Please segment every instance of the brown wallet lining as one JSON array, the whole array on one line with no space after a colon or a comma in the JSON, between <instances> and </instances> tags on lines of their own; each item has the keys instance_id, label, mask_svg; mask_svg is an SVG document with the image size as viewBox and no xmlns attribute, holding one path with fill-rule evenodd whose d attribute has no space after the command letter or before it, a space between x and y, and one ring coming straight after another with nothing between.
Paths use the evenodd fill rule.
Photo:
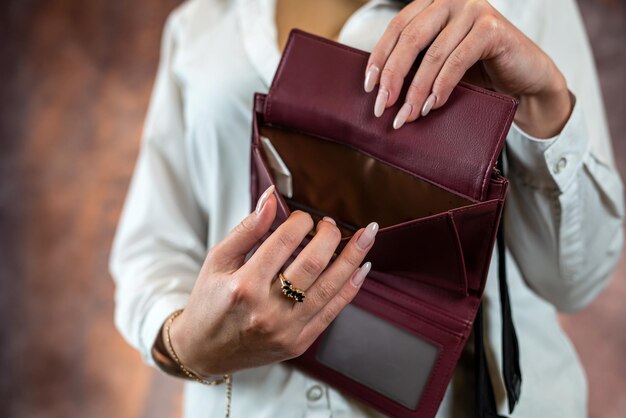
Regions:
<instances>
[{"instance_id":1,"label":"brown wallet lining","mask_svg":"<svg viewBox=\"0 0 626 418\"><path fill-rule=\"evenodd\" d=\"M293 195L291 199L284 197L291 211L298 209L309 212L315 220L328 215L337 222L344 236L350 236L358 229L375 220L381 228L443 212L452 209L472 204L472 202L363 153L349 146L322 139L314 136L278 127L265 125L259 127L260 135L268 138L292 173Z\"/></svg>"}]
</instances>

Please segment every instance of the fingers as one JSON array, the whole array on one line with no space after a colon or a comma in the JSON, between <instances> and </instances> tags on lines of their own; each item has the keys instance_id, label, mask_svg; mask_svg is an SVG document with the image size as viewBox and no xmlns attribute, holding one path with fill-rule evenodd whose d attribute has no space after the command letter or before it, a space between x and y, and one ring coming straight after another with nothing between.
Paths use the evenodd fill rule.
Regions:
<instances>
[{"instance_id":1,"label":"fingers","mask_svg":"<svg viewBox=\"0 0 626 418\"><path fill-rule=\"evenodd\" d=\"M440 7L435 3L428 7L420 13L401 31L396 44L382 68L379 87L374 112L377 117L381 116L385 108L391 106L397 101L405 79L418 54L435 38L446 24L448 17L449 9L445 7Z\"/></svg>"},{"instance_id":2,"label":"fingers","mask_svg":"<svg viewBox=\"0 0 626 418\"><path fill-rule=\"evenodd\" d=\"M224 239L210 250L206 258L212 262L206 264L210 266L210 271L234 271L243 265L245 257L258 241L267 233L273 222L276 215L277 204L274 185L272 185L262 194L257 203L255 211L242 220Z\"/></svg>"},{"instance_id":3,"label":"fingers","mask_svg":"<svg viewBox=\"0 0 626 418\"><path fill-rule=\"evenodd\" d=\"M247 272L269 280L276 276L279 270L290 257L313 227L313 221L311 217L308 213L297 210L292 212L288 219L284 222L266 239L243 267Z\"/></svg>"},{"instance_id":4,"label":"fingers","mask_svg":"<svg viewBox=\"0 0 626 418\"><path fill-rule=\"evenodd\" d=\"M332 299L306 323L301 332L299 337L302 341L311 342L315 340L330 324L338 315L344 307L354 299L371 268L371 263L366 262L352 274L349 280L344 283L336 296Z\"/></svg>"},{"instance_id":5,"label":"fingers","mask_svg":"<svg viewBox=\"0 0 626 418\"><path fill-rule=\"evenodd\" d=\"M331 218L325 218L317 223L316 233L314 237L298 255L294 261L290 264L284 272L285 277L296 287L305 290L307 290L324 270L330 261L341 239L341 233Z\"/></svg>"},{"instance_id":6,"label":"fingers","mask_svg":"<svg viewBox=\"0 0 626 418\"><path fill-rule=\"evenodd\" d=\"M433 106L434 109L440 108L446 103L454 87L460 82L467 70L480 60L488 56L488 49L486 47L484 38L485 34L481 27L478 28L474 27L455 49L450 53L434 81L432 90L437 99Z\"/></svg>"},{"instance_id":7,"label":"fingers","mask_svg":"<svg viewBox=\"0 0 626 418\"><path fill-rule=\"evenodd\" d=\"M380 117L386 108L395 104L398 99L406 77L419 52L427 48L424 56L393 123L395 130L421 116L426 116L431 110L439 108L446 103L454 87L463 77L466 71L479 61L497 57L503 51L498 51L506 40L505 19L486 1L414 1L394 18L370 55L366 72L364 88L367 92L372 91L376 83L380 84L374 106L374 115Z\"/></svg>"},{"instance_id":8,"label":"fingers","mask_svg":"<svg viewBox=\"0 0 626 418\"><path fill-rule=\"evenodd\" d=\"M306 292L306 307L296 307L303 310L305 319L312 318L332 300L336 297L338 293L362 263L364 258L373 245L378 229L378 223L372 222L365 228L360 230L359 233L355 234L332 264L332 265L325 270Z\"/></svg>"},{"instance_id":9,"label":"fingers","mask_svg":"<svg viewBox=\"0 0 626 418\"><path fill-rule=\"evenodd\" d=\"M369 93L379 81L381 70L393 50L403 29L407 26L410 21L429 5L432 3L432 0L415 0L400 11L390 22L387 28L370 54L366 67L364 85L364 90Z\"/></svg>"},{"instance_id":10,"label":"fingers","mask_svg":"<svg viewBox=\"0 0 626 418\"><path fill-rule=\"evenodd\" d=\"M431 94L434 81L449 56L465 37L471 29L473 21L473 17L466 15L462 15L454 22L445 27L428 48L423 58L404 99L404 103L393 122L393 127L398 130L404 123L413 121L421 115L427 115L435 100L431 96L429 104L427 101Z\"/></svg>"}]
</instances>

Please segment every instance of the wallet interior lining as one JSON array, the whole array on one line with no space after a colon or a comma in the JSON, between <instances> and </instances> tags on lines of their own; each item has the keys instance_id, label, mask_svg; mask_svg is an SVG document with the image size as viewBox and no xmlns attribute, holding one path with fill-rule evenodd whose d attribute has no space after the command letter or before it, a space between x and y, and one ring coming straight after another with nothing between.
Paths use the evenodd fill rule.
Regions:
<instances>
[{"instance_id":1,"label":"wallet interior lining","mask_svg":"<svg viewBox=\"0 0 626 418\"><path fill-rule=\"evenodd\" d=\"M342 231L343 236L350 236L359 228L375 220L381 228L447 211L472 204L468 199L457 195L363 153L349 146L322 139L314 136L274 126L259 126L260 134L268 138L291 172L293 188L293 198L283 196L291 211L298 209L308 211L315 220L327 215L335 220Z\"/></svg>"}]
</instances>

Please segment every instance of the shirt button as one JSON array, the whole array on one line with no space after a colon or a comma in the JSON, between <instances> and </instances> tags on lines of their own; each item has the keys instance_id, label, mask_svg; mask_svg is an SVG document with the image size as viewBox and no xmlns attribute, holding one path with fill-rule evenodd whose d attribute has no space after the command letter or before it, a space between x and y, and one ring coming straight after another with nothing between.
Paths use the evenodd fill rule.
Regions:
<instances>
[{"instance_id":1,"label":"shirt button","mask_svg":"<svg viewBox=\"0 0 626 418\"><path fill-rule=\"evenodd\" d=\"M312 401L316 401L322 398L323 394L323 388L319 385L314 385L308 389L306 395L308 400Z\"/></svg>"},{"instance_id":2,"label":"shirt button","mask_svg":"<svg viewBox=\"0 0 626 418\"><path fill-rule=\"evenodd\" d=\"M565 157L561 157L554 166L554 168L553 170L556 175L566 168L567 164L567 160Z\"/></svg>"}]
</instances>

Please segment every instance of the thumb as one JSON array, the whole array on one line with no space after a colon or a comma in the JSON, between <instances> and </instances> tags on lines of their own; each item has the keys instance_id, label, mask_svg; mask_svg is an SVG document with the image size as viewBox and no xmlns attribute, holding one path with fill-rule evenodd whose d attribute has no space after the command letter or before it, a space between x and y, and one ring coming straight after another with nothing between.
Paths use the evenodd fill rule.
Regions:
<instances>
[{"instance_id":1,"label":"thumb","mask_svg":"<svg viewBox=\"0 0 626 418\"><path fill-rule=\"evenodd\" d=\"M257 203L255 211L250 214L231 230L227 236L219 243L212 248L206 259L213 265L207 267L211 270L225 271L229 270L234 271L243 265L246 255L269 230L276 216L277 202L275 194L275 186L271 185L261 196Z\"/></svg>"}]
</instances>

